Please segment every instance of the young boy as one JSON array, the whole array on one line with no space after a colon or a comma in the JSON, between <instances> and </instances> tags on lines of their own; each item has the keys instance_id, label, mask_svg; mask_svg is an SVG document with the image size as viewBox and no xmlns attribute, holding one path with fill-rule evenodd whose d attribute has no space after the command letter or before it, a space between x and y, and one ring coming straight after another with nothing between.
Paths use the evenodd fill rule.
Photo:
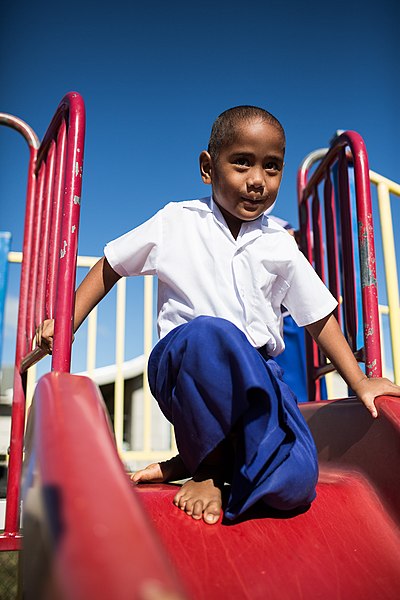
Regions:
<instances>
[{"instance_id":1,"label":"young boy","mask_svg":"<svg viewBox=\"0 0 400 600\"><path fill-rule=\"evenodd\" d=\"M224 515L233 520L259 500L276 509L289 510L309 504L314 498L318 471L315 446L292 393L281 378L281 370L271 358L283 350L281 304L285 305L299 325L306 328L373 416L377 416L373 398L385 394L400 395L400 388L385 379L369 379L362 373L332 314L337 303L299 250L293 237L264 213L276 200L284 168L285 134L279 121L264 109L248 106L240 106L223 112L213 125L208 149L200 154L200 167L203 183L212 185L212 198L169 204L147 222L107 245L104 256L89 273L77 290L74 327L75 331L91 310L107 293L121 276L152 274L158 276L158 324L160 339L150 356L148 372L151 389L164 414L174 425L179 455L170 461L150 465L132 476L133 482L164 481L191 477L176 494L174 503L191 517L213 525L219 520L222 507L221 490L225 481L232 483ZM37 333L38 344L52 351L53 322L46 320Z\"/></svg>"}]
</instances>

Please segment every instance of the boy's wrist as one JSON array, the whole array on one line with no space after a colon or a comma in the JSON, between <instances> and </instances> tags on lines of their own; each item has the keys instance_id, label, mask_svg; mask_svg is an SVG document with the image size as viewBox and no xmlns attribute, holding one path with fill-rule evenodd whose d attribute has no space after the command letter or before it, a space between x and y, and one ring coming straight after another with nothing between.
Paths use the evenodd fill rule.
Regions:
<instances>
[{"instance_id":1,"label":"boy's wrist","mask_svg":"<svg viewBox=\"0 0 400 600\"><path fill-rule=\"evenodd\" d=\"M365 381L368 381L368 377L364 374L363 376L354 383L350 385L350 386L353 391L357 393L357 388L362 385Z\"/></svg>"}]
</instances>

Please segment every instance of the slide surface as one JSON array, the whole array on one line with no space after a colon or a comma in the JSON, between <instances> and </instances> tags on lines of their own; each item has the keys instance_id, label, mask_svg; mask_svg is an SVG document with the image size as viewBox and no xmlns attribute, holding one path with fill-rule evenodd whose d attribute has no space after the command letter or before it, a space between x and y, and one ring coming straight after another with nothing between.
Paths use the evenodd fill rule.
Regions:
<instances>
[{"instance_id":1,"label":"slide surface","mask_svg":"<svg viewBox=\"0 0 400 600\"><path fill-rule=\"evenodd\" d=\"M317 498L310 509L302 514L285 518L271 511L260 510L246 520L234 525L218 524L214 526L192 520L172 504L175 486L161 485L142 485L138 490L141 499L191 598L202 599L240 598L247 599L307 599L356 598L371 599L400 597L400 544L399 529L391 518L383 511L380 499L367 480L355 472L328 472L321 472Z\"/></svg>"},{"instance_id":2,"label":"slide surface","mask_svg":"<svg viewBox=\"0 0 400 600\"><path fill-rule=\"evenodd\" d=\"M172 504L176 486L171 484L151 484L132 486L117 455L100 393L93 382L86 378L51 372L39 381L30 422L24 493L25 574L26 598L55 597L61 589L64 600L101 599L206 600L232 598L280 600L321 599L400 599L400 400L388 397L378 399L379 418L374 421L358 401L350 399L333 402L311 403L300 406L316 441L321 469L316 499L309 509L297 514L283 515L260 506L234 524L222 521L213 526L193 520Z\"/></svg>"}]
</instances>

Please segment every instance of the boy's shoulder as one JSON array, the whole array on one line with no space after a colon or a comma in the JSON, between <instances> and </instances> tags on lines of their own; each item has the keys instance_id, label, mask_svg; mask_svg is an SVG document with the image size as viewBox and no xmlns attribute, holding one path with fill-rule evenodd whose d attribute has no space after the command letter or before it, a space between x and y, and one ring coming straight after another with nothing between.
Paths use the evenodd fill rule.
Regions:
<instances>
[{"instance_id":1,"label":"boy's shoulder","mask_svg":"<svg viewBox=\"0 0 400 600\"><path fill-rule=\"evenodd\" d=\"M273 218L271 216L264 213L261 220L261 228L263 233L268 234L274 234L274 236L287 242L291 245L294 241L295 243L294 237L290 234L288 230Z\"/></svg>"},{"instance_id":2,"label":"boy's shoulder","mask_svg":"<svg viewBox=\"0 0 400 600\"><path fill-rule=\"evenodd\" d=\"M275 256L279 256L281 260L295 260L299 253L299 250L295 238L280 224L273 219L268 215L264 214L261 223L261 229L262 233L259 237L257 241L264 248L266 253L272 252Z\"/></svg>"},{"instance_id":3,"label":"boy's shoulder","mask_svg":"<svg viewBox=\"0 0 400 600\"><path fill-rule=\"evenodd\" d=\"M285 225L286 221L274 216L264 213L262 220L262 227L266 230L281 232L287 235L290 235Z\"/></svg>"}]
</instances>

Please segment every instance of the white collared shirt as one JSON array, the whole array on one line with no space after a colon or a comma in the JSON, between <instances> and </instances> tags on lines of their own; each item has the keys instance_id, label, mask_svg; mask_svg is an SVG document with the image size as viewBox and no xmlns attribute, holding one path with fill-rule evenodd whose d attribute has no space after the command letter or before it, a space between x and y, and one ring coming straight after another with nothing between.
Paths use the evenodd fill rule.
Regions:
<instances>
[{"instance_id":1,"label":"white collared shirt","mask_svg":"<svg viewBox=\"0 0 400 600\"><path fill-rule=\"evenodd\" d=\"M106 245L104 252L111 267L121 276L158 275L158 330L161 338L177 326L202 315L215 316L227 319L243 331L252 345L258 347L266 345L268 354L276 357L283 349L281 304L286 307L298 325L308 325L330 314L338 304L298 248L293 237L279 225L264 214L255 220L243 223L236 241L232 235L218 207L210 198L168 204L148 221Z\"/></svg>"}]
</instances>

